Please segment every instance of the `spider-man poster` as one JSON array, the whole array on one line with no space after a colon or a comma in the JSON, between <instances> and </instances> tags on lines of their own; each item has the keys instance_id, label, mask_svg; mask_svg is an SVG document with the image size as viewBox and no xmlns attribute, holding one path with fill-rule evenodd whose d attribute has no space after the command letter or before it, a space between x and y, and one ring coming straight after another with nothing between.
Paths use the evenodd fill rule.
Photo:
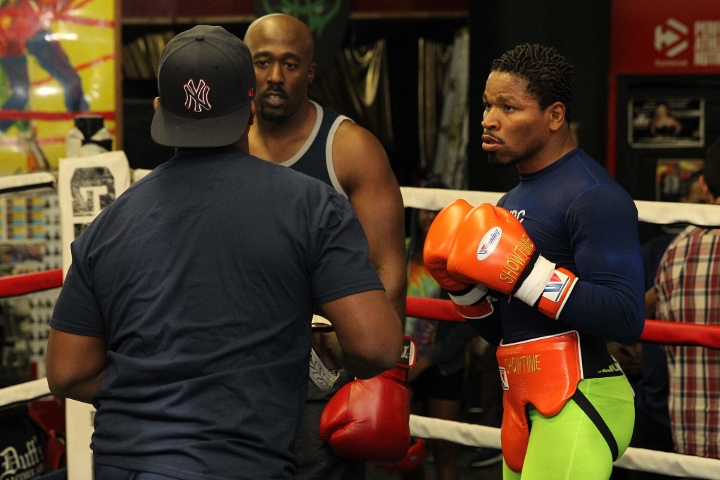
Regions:
<instances>
[{"instance_id":1,"label":"spider-man poster","mask_svg":"<svg viewBox=\"0 0 720 480\"><path fill-rule=\"evenodd\" d=\"M105 117L105 125L114 135L116 102L115 88L116 76L115 58L116 44L115 24L116 0L0 0L0 175L46 170L58 170L58 159L65 157L65 136L74 124L74 117L81 113L97 113Z\"/></svg>"}]
</instances>

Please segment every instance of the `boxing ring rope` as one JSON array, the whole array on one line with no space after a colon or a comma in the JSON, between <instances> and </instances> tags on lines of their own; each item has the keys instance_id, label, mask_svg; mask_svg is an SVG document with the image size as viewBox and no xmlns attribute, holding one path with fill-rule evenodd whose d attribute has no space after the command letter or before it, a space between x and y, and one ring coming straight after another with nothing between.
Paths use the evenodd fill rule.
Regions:
<instances>
[{"instance_id":1,"label":"boxing ring rope","mask_svg":"<svg viewBox=\"0 0 720 480\"><path fill-rule=\"evenodd\" d=\"M0 277L0 298L6 298L28 294L50 289L61 287L63 282L63 276L62 269L54 269L39 272ZM47 396L50 392L46 378L42 378L28 382L0 389L0 408L7 406L30 401Z\"/></svg>"},{"instance_id":2,"label":"boxing ring rope","mask_svg":"<svg viewBox=\"0 0 720 480\"><path fill-rule=\"evenodd\" d=\"M711 348L720 348L720 325L712 325L690 324L650 319L646 319L644 329L639 340L648 342L678 345L693 345ZM407 297L406 306L406 312L408 316L419 317L452 322L464 322L464 318L457 312L450 300L415 297Z\"/></svg>"},{"instance_id":3,"label":"boxing ring rope","mask_svg":"<svg viewBox=\"0 0 720 480\"><path fill-rule=\"evenodd\" d=\"M720 460L641 449L630 447L615 464L619 467L663 474L673 476L720 480ZM410 428L412 436L430 439L443 439L467 446L500 448L500 429L496 428L411 415ZM720 348L720 326L680 324L649 319L640 340L658 343L699 345L710 348ZM669 225L683 222L698 225L717 225L717 206L636 201L640 221ZM502 193L401 187L406 207L438 210L456 198L463 198L473 205L484 203L496 203ZM0 277L0 298L21 295L62 286L62 270L58 269L28 274ZM446 321L464 321L448 300L407 297L407 315ZM44 378L22 384L0 389L0 407L33 400L49 395L48 382Z\"/></svg>"},{"instance_id":4,"label":"boxing ring rope","mask_svg":"<svg viewBox=\"0 0 720 480\"><path fill-rule=\"evenodd\" d=\"M634 201L638 211L638 219L643 222L661 225L671 225L679 223L687 223L700 226L709 226L720 225L717 205L646 201ZM477 205L483 203L497 203L503 193L498 192L490 192L438 189L410 187L401 187L405 207L422 209L439 210L455 199L462 198L472 205Z\"/></svg>"},{"instance_id":5,"label":"boxing ring rope","mask_svg":"<svg viewBox=\"0 0 720 480\"><path fill-rule=\"evenodd\" d=\"M55 288L62 287L63 279L62 269L53 269L39 272L14 275L4 277L0 277L0 298L4 298L32 293Z\"/></svg>"}]
</instances>

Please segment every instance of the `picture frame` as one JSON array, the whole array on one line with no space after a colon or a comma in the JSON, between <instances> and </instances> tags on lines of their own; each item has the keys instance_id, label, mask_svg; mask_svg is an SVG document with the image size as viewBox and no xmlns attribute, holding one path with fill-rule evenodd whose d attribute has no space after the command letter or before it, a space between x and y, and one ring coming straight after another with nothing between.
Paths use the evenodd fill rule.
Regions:
<instances>
[{"instance_id":1,"label":"picture frame","mask_svg":"<svg viewBox=\"0 0 720 480\"><path fill-rule=\"evenodd\" d=\"M687 182L694 174L702 169L703 163L703 159L677 158L672 159L666 158L657 159L656 166L656 200L666 202L678 202L683 201L683 196L687 195L686 188Z\"/></svg>"},{"instance_id":2,"label":"picture frame","mask_svg":"<svg viewBox=\"0 0 720 480\"><path fill-rule=\"evenodd\" d=\"M695 148L704 147L705 139L705 99L696 97L663 97L647 99L631 98L628 103L628 143L633 148Z\"/></svg>"}]
</instances>

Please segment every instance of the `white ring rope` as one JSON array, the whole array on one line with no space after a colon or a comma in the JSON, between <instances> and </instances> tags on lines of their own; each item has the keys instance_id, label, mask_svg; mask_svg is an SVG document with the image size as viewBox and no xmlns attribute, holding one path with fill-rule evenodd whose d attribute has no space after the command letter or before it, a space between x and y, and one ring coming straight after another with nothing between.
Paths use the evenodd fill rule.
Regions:
<instances>
[{"instance_id":1,"label":"white ring rope","mask_svg":"<svg viewBox=\"0 0 720 480\"><path fill-rule=\"evenodd\" d=\"M720 480L720 460L634 448L628 448L624 455L614 463L619 467L681 477ZM413 436L429 439L445 439L462 445L495 448L500 448L500 429L485 426L410 415L410 431ZM715 205L682 204L663 202L636 201L640 221L657 224L688 223L707 226L720 224L720 212ZM438 210L457 198L463 198L473 205L484 203L496 203L503 193L491 192L401 187L405 207ZM0 407L40 398L50 394L45 378L22 384L0 389ZM22 178L20 184L46 184L50 177ZM0 193L4 184L18 185L17 181L13 182L11 177L0 178ZM135 173L134 180L138 179L148 172L143 170Z\"/></svg>"},{"instance_id":2,"label":"white ring rope","mask_svg":"<svg viewBox=\"0 0 720 480\"><path fill-rule=\"evenodd\" d=\"M720 212L717 205L709 205L682 203L645 201L635 201L639 220L644 222L663 225L669 225L679 223L687 223L706 226L720 225ZM454 200L460 198L475 206L485 202L495 204L503 194L499 192L488 192L408 187L401 187L405 207L409 207L433 210L439 210Z\"/></svg>"},{"instance_id":3,"label":"white ring rope","mask_svg":"<svg viewBox=\"0 0 720 480\"><path fill-rule=\"evenodd\" d=\"M50 187L56 187L56 176L48 172L34 172L36 173L19 174L0 177L0 194L5 194L20 191L26 191L39 188Z\"/></svg>"},{"instance_id":4,"label":"white ring rope","mask_svg":"<svg viewBox=\"0 0 720 480\"><path fill-rule=\"evenodd\" d=\"M720 460L630 447L626 451L623 456L614 463L617 467L662 474L670 476L704 479L720 480ZM468 446L500 448L500 429L492 427L419 416L410 415L410 430L412 436L427 439L441 439Z\"/></svg>"},{"instance_id":5,"label":"white ring rope","mask_svg":"<svg viewBox=\"0 0 720 480\"><path fill-rule=\"evenodd\" d=\"M0 389L0 410L3 407L29 401L48 396L50 392L46 378L35 380L12 386Z\"/></svg>"}]
</instances>

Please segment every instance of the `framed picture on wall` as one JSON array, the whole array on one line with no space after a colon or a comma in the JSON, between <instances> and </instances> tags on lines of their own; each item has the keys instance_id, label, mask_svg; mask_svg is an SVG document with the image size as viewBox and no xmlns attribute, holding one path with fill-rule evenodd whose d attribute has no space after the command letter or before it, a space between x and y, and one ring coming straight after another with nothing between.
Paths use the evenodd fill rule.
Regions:
<instances>
[{"instance_id":1,"label":"framed picture on wall","mask_svg":"<svg viewBox=\"0 0 720 480\"><path fill-rule=\"evenodd\" d=\"M656 201L673 202L684 201L689 192L690 186L694 177L701 170L703 163L703 159L658 159L656 167Z\"/></svg>"},{"instance_id":2,"label":"framed picture on wall","mask_svg":"<svg viewBox=\"0 0 720 480\"><path fill-rule=\"evenodd\" d=\"M630 99L628 106L628 140L631 148L673 148L704 147L705 98L671 97L650 99Z\"/></svg>"}]
</instances>

